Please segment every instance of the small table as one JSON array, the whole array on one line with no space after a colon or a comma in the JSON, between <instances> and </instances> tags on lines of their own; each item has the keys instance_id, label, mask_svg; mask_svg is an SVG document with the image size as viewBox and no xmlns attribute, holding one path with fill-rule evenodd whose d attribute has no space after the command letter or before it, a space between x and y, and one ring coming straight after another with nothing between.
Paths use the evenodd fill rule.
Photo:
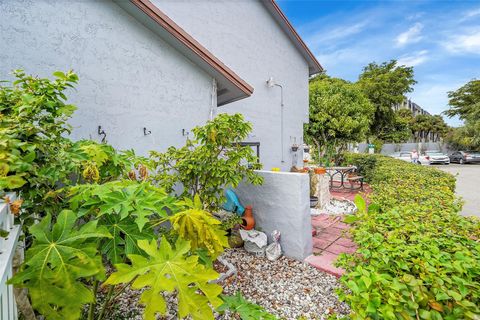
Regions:
<instances>
[{"instance_id":1,"label":"small table","mask_svg":"<svg viewBox=\"0 0 480 320\"><path fill-rule=\"evenodd\" d=\"M327 167L326 169L330 177L330 188L335 189L340 189L345 188L345 187L344 183L346 179L344 178L349 174L355 172L357 168L356 166L345 166L343 167L340 166L336 167ZM340 177L340 185L336 186L334 186L334 177L337 175L341 176ZM329 173L332 172L334 173Z\"/></svg>"}]
</instances>

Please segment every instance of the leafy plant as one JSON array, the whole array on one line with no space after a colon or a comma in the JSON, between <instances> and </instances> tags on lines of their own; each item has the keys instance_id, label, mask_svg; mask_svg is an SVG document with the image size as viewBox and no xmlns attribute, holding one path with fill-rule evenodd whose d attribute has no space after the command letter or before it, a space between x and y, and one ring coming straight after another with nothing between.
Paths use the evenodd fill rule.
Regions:
<instances>
[{"instance_id":1,"label":"leafy plant","mask_svg":"<svg viewBox=\"0 0 480 320\"><path fill-rule=\"evenodd\" d=\"M336 153L336 148L343 146L350 142L360 141L366 137L373 116L374 108L370 102L362 93L356 85L340 79L322 76L311 81L309 87L309 122L303 126L306 140L315 144L319 159L326 154L329 158L323 160L326 162L330 160L332 155Z\"/></svg>"},{"instance_id":2,"label":"leafy plant","mask_svg":"<svg viewBox=\"0 0 480 320\"><path fill-rule=\"evenodd\" d=\"M174 249L163 237L158 248L156 240L149 241L145 240L138 241L138 246L147 254L148 258L138 255L128 255L132 265L122 264L115 265L118 271L112 274L105 283L112 285L134 281L131 286L135 289L147 288L141 295L140 302L145 305L144 319L156 319L156 314L166 314L167 308L162 292L177 292L178 302L178 316L183 318L189 315L194 319L213 319L213 314L209 304L217 308L221 303L219 296L222 290L220 286L208 282L217 278L218 274L212 269L208 270L203 265L198 263L198 256L188 255L191 248L189 242L179 238Z\"/></svg>"},{"instance_id":3,"label":"leafy plant","mask_svg":"<svg viewBox=\"0 0 480 320\"><path fill-rule=\"evenodd\" d=\"M15 275L9 282L15 285L28 288L33 307L49 319L78 319L83 305L93 301L94 296L83 281L93 278L101 280L106 276L100 255L97 249L99 239L112 237L105 228L97 225L97 221L91 221L77 228L75 227L76 215L71 211L62 211L58 217L56 223L52 224L52 218L49 214L37 224L31 226L29 230L34 238L33 246L26 252L26 260L22 270Z\"/></svg>"},{"instance_id":4,"label":"leafy plant","mask_svg":"<svg viewBox=\"0 0 480 320\"><path fill-rule=\"evenodd\" d=\"M27 243L26 260L21 269L9 282L15 285L28 288L34 309L47 319L78 319L88 303L88 320L106 318L117 296L136 279L136 284L147 279L144 271L121 286L104 284L108 288L99 313L95 313L99 288L105 278L105 268L114 263L130 262L131 256L135 267L142 257L156 263L143 267L156 271L160 260L165 261L161 273L149 273L153 282L159 274L163 274L163 281L145 292L177 291L179 296L179 314L204 319L213 318L211 307L215 307L221 302L218 298L221 288L208 282L218 276L207 262L209 258L200 248L191 250L188 242L173 231L166 232L159 223L180 212L177 224L188 226L191 220L182 217L187 201L182 202L167 193L163 188L154 186L149 181L149 160L137 156L131 151L118 152L111 146L86 140L73 142L64 136L70 132L67 121L75 107L66 103L65 90L73 86L79 78L73 73L55 72L55 81L27 76L21 71L16 71L17 78L12 87L0 87L0 191L18 191L23 199L10 203L12 211L23 222ZM206 237L217 236L213 241L223 241L222 234L207 212L199 210L191 214L204 224L196 230ZM162 241L162 253L152 251L160 234L168 234L170 239L178 238L176 247L172 248L166 240ZM183 232L183 237L192 239L199 247L211 239L199 237L203 242L199 243L195 233ZM147 318L156 312L159 306L155 303L147 308ZM223 248L214 243L211 249L218 255ZM196 263L203 254L202 264ZM160 301L151 295L152 302ZM37 225L34 220L41 220ZM198 294L197 289L204 293Z\"/></svg>"},{"instance_id":5,"label":"leafy plant","mask_svg":"<svg viewBox=\"0 0 480 320\"><path fill-rule=\"evenodd\" d=\"M43 79L27 75L21 70L17 70L13 72L17 80L10 86L0 86L0 188L5 191L13 190L22 192L22 196L25 201L24 206L32 214L37 212L37 203L41 203L41 197L49 191L57 183L65 182L69 177L64 170L57 170L70 166L67 164L60 165L66 160L58 157L60 152L70 141L62 136L70 132L70 127L66 122L76 108L72 105L67 104L64 91L77 82L78 76L72 72L54 72L55 80Z\"/></svg>"},{"instance_id":6,"label":"leafy plant","mask_svg":"<svg viewBox=\"0 0 480 320\"><path fill-rule=\"evenodd\" d=\"M395 120L392 108L395 104L401 103L404 99L405 94L412 91L415 83L413 67L399 66L396 60L392 60L378 64L374 62L365 66L356 83L364 94L374 106L374 115L370 125L370 131L372 135L381 136L385 133Z\"/></svg>"},{"instance_id":7,"label":"leafy plant","mask_svg":"<svg viewBox=\"0 0 480 320\"><path fill-rule=\"evenodd\" d=\"M342 255L339 264L348 271L342 278L342 282L347 290L340 292L341 298L348 302L352 309L351 318L357 319L477 319L480 314L480 247L478 243L480 236L480 220L461 217L458 213L460 207L454 195L454 177L435 168L423 167L382 156L365 156L375 159L374 165L368 168L368 176L374 192L370 197L371 204L367 207L364 200L355 199L360 208L352 221L356 227L352 229L355 242L360 246L355 255ZM350 160L365 162L365 157L361 155L349 155Z\"/></svg>"},{"instance_id":8,"label":"leafy plant","mask_svg":"<svg viewBox=\"0 0 480 320\"><path fill-rule=\"evenodd\" d=\"M173 215L169 220L172 224L173 229L184 239L189 239L191 242L192 251L201 248L206 249L211 257L215 258L225 250L223 249L228 247L228 239L225 231L221 226L221 222L213 217L210 213L202 209L203 206L198 195L196 195L193 202L186 198L186 203L189 209L180 212Z\"/></svg>"},{"instance_id":9,"label":"leafy plant","mask_svg":"<svg viewBox=\"0 0 480 320\"><path fill-rule=\"evenodd\" d=\"M224 302L217 310L223 314L227 309L234 314L239 316L243 320L274 320L278 318L269 313L262 307L250 302L243 297L239 291L235 295L231 296L221 295Z\"/></svg>"},{"instance_id":10,"label":"leafy plant","mask_svg":"<svg viewBox=\"0 0 480 320\"><path fill-rule=\"evenodd\" d=\"M211 210L218 209L225 199L223 190L228 187L236 187L241 181L245 179L254 184L262 183L262 178L253 171L262 167L257 161L257 158L250 147L239 145L247 137L252 128L251 124L245 121L241 114L230 115L226 114L219 114L216 118L210 121L205 126L193 128L195 140L188 140L185 146L181 148L170 147L166 153L150 152L155 172L151 179L169 191L174 191L173 187L179 182L183 187L182 197L192 198L198 194L203 202L204 208Z\"/></svg>"},{"instance_id":11,"label":"leafy plant","mask_svg":"<svg viewBox=\"0 0 480 320\"><path fill-rule=\"evenodd\" d=\"M77 212L78 216L97 219L100 225L105 226L112 235L112 238L102 240L100 248L112 263L124 262L127 254L140 254L142 250L138 249L137 240L155 238L155 233L152 226L157 220L168 218L167 210L176 211L180 206L178 200L166 194L164 190L153 186L147 182L141 182L126 180L109 182L104 184L80 185L70 188L69 195L70 208Z\"/></svg>"}]
</instances>

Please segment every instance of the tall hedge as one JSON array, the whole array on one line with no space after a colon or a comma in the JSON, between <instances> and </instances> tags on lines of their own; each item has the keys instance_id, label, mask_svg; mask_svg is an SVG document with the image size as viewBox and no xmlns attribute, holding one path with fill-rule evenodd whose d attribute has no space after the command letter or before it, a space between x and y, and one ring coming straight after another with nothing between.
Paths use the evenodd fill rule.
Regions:
<instances>
[{"instance_id":1,"label":"tall hedge","mask_svg":"<svg viewBox=\"0 0 480 320\"><path fill-rule=\"evenodd\" d=\"M378 155L350 155L346 155L346 161L357 165L362 173L371 184L373 191L370 196L368 209L362 209L362 201L359 202L360 211L353 218L353 237L359 248L355 255L342 255L338 263L348 272L341 278L345 288L339 295L352 306L352 319L480 319L480 221L475 218L468 218L458 215L461 205L454 194L455 180L453 176L432 167L425 167Z\"/></svg>"}]
</instances>

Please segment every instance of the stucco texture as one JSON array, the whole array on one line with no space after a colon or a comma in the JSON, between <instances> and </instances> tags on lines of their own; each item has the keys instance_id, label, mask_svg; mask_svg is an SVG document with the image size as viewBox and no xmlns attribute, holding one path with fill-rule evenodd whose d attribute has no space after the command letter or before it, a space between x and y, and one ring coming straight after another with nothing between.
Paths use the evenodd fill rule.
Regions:
<instances>
[{"instance_id":1,"label":"stucco texture","mask_svg":"<svg viewBox=\"0 0 480 320\"><path fill-rule=\"evenodd\" d=\"M281 172L257 171L259 175L263 176L265 182L261 185L255 186L247 183L243 183L235 190L243 206L252 204L252 210L256 223L255 228L267 233L270 244L271 240L271 231L278 230L282 233L280 242L284 255L299 260L303 260L308 256L312 254L312 249L311 220L309 203L309 174Z\"/></svg>"},{"instance_id":2,"label":"stucco texture","mask_svg":"<svg viewBox=\"0 0 480 320\"><path fill-rule=\"evenodd\" d=\"M255 88L251 97L220 107L219 112L235 113L239 112L244 114L246 118L254 124L254 129L249 141L260 141L261 162L267 170L277 166L287 171L292 165L292 154L290 148L294 141L300 145L303 135L303 123L308 121L308 64L260 1L253 0L245 1L217 0L189 1L182 0L174 1L152 0L156 5L246 81ZM268 88L265 81L271 77L284 88L284 163L280 162L282 150L280 135L281 129L280 122L280 89L276 87ZM302 165L302 152L298 151L298 165Z\"/></svg>"},{"instance_id":3,"label":"stucco texture","mask_svg":"<svg viewBox=\"0 0 480 320\"><path fill-rule=\"evenodd\" d=\"M146 154L150 149L164 150L171 145L183 145L186 139L182 134L182 129L189 131L193 126L202 124L208 119L211 100L212 78L111 1L56 1L38 0L32 1L0 0L0 79L11 79L10 70L23 68L26 72L44 77L50 76L55 71L72 69L81 77L77 88L69 92L70 103L76 104L78 108L72 120L74 139L88 138L100 140L97 130L99 125L106 131L108 142L120 149L134 148L139 154ZM151 131L152 135L144 136L143 127Z\"/></svg>"}]
</instances>

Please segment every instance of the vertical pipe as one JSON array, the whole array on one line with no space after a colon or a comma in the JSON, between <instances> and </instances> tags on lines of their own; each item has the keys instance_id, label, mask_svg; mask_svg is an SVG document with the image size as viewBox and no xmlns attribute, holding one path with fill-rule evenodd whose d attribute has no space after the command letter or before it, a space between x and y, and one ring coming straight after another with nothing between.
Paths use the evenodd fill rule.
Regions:
<instances>
[{"instance_id":1,"label":"vertical pipe","mask_svg":"<svg viewBox=\"0 0 480 320\"><path fill-rule=\"evenodd\" d=\"M213 120L215 112L215 108L217 107L217 84L215 78L213 78L212 81L212 86L211 99L210 114L209 116L210 120Z\"/></svg>"},{"instance_id":2,"label":"vertical pipe","mask_svg":"<svg viewBox=\"0 0 480 320\"><path fill-rule=\"evenodd\" d=\"M284 160L284 105L283 92L283 88L281 85L277 84L274 84L279 87L280 87L281 91L281 161L282 163L286 162Z\"/></svg>"}]
</instances>

